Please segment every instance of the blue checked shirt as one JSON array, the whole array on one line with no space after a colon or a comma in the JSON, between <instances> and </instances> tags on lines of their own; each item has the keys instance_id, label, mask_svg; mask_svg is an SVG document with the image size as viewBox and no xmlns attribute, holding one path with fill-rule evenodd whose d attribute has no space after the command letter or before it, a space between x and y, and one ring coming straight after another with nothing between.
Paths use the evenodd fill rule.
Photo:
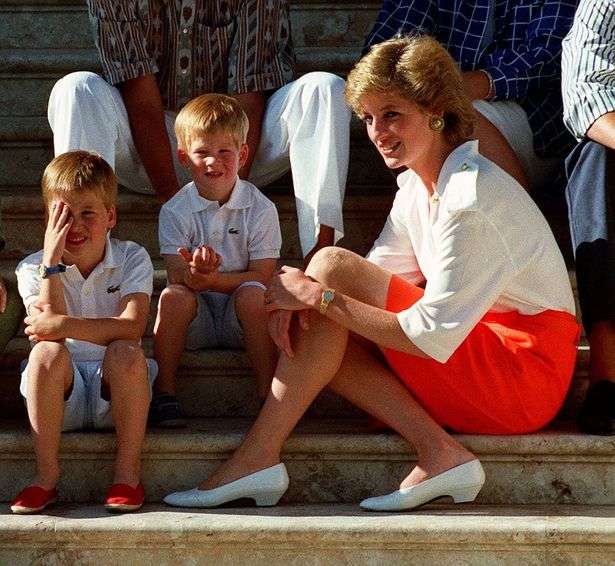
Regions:
<instances>
[{"instance_id":1,"label":"blue checked shirt","mask_svg":"<svg viewBox=\"0 0 615 566\"><path fill-rule=\"evenodd\" d=\"M494 81L495 93L493 100L512 100L518 102L526 112L534 137L534 149L539 156L559 156L571 146L571 139L563 126L560 86L560 61L562 40L573 23L577 0L404 0L398 1L384 0L376 23L366 41L366 48L392 37L398 33L409 33L415 30L432 35L442 43L459 63L462 71L483 69L491 75ZM490 24L490 6L496 9ZM485 38L493 31L492 41Z\"/></svg>"}]
</instances>

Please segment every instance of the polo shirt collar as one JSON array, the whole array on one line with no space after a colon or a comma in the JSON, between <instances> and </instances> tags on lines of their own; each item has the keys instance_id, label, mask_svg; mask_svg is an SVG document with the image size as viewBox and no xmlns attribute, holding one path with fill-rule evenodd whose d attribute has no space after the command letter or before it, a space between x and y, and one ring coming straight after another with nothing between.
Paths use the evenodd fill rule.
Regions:
<instances>
[{"instance_id":1,"label":"polo shirt collar","mask_svg":"<svg viewBox=\"0 0 615 566\"><path fill-rule=\"evenodd\" d=\"M109 232L108 234L107 232L105 250L105 254L102 261L98 264L96 266L90 275L90 277L95 274L99 273L106 269L113 269L121 266L124 261L124 255L118 247L114 245ZM67 266L66 274L70 278L78 277L77 278L83 279L78 269L75 264Z\"/></svg>"},{"instance_id":2,"label":"polo shirt collar","mask_svg":"<svg viewBox=\"0 0 615 566\"><path fill-rule=\"evenodd\" d=\"M189 194L189 205L191 212L196 213L214 206L217 208L225 207L231 209L243 209L249 207L252 202L252 196L248 190L246 190L245 182L238 178L233 188L229 201L220 207L218 201L206 199L200 195L195 183L191 182L188 190Z\"/></svg>"}]
</instances>

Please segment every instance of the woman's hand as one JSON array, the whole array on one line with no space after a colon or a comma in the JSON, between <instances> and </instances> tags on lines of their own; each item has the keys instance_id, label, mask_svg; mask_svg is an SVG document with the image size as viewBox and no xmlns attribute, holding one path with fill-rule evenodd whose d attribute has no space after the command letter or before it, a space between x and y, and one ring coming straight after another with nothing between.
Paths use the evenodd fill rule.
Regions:
<instances>
[{"instance_id":1,"label":"woman's hand","mask_svg":"<svg viewBox=\"0 0 615 566\"><path fill-rule=\"evenodd\" d=\"M294 357L294 352L292 348L290 336L290 329L293 318L296 314L300 327L304 330L309 329L309 324L310 310L297 311L283 310L277 310L269 313L268 326L269 333L274 343L279 349L279 350L290 358Z\"/></svg>"},{"instance_id":2,"label":"woman's hand","mask_svg":"<svg viewBox=\"0 0 615 566\"><path fill-rule=\"evenodd\" d=\"M283 266L270 281L267 291L265 293L265 310L270 312L282 309L292 311L310 309L316 308L319 304L323 289L320 284L304 274L304 272L299 269L287 266Z\"/></svg>"},{"instance_id":3,"label":"woman's hand","mask_svg":"<svg viewBox=\"0 0 615 566\"><path fill-rule=\"evenodd\" d=\"M44 244L43 263L47 266L54 266L60 263L65 250L66 240L67 235L73 222L73 219L67 204L61 201L57 201L53 203L46 229L44 239Z\"/></svg>"}]
</instances>

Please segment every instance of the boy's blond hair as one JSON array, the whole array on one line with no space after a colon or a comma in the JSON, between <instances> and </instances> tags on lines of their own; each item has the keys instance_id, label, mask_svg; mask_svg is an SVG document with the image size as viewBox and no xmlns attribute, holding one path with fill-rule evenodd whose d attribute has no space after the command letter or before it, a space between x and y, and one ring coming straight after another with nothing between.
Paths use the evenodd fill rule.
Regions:
<instances>
[{"instance_id":1,"label":"boy's blond hair","mask_svg":"<svg viewBox=\"0 0 615 566\"><path fill-rule=\"evenodd\" d=\"M397 37L373 46L370 50L355 66L349 74L345 90L346 100L358 116L362 117L363 110L359 100L366 94L393 92L415 104L425 112L433 114L443 113L445 125L443 134L449 143L456 145L472 136L474 124L474 115L471 103L463 91L461 74L457 65L445 48L436 40L427 36L416 35L407 37Z\"/></svg>"},{"instance_id":2,"label":"boy's blond hair","mask_svg":"<svg viewBox=\"0 0 615 566\"><path fill-rule=\"evenodd\" d=\"M42 180L42 194L46 210L54 197L72 193L82 193L91 192L99 196L108 210L116 204L117 196L117 178L111 167L100 155L86 151L78 150L64 153L54 158L45 169Z\"/></svg>"},{"instance_id":3,"label":"boy's blond hair","mask_svg":"<svg viewBox=\"0 0 615 566\"><path fill-rule=\"evenodd\" d=\"M205 136L209 134L221 132L230 134L234 140L238 148L246 142L249 125L247 116L235 98L226 95L218 94L205 94L191 100L177 115L175 123L175 131L178 143L178 148L187 151L193 138L197 136Z\"/></svg>"}]
</instances>

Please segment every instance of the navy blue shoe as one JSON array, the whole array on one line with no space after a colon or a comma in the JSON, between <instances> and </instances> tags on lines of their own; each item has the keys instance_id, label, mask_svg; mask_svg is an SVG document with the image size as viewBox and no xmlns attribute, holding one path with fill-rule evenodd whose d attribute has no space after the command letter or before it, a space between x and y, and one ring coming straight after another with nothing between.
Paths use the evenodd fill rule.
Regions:
<instances>
[{"instance_id":1,"label":"navy blue shoe","mask_svg":"<svg viewBox=\"0 0 615 566\"><path fill-rule=\"evenodd\" d=\"M151 402L149 411L148 424L153 427L172 428L180 428L186 426L186 421L181 411L181 409L176 397L168 394L158 394L153 397Z\"/></svg>"}]
</instances>

